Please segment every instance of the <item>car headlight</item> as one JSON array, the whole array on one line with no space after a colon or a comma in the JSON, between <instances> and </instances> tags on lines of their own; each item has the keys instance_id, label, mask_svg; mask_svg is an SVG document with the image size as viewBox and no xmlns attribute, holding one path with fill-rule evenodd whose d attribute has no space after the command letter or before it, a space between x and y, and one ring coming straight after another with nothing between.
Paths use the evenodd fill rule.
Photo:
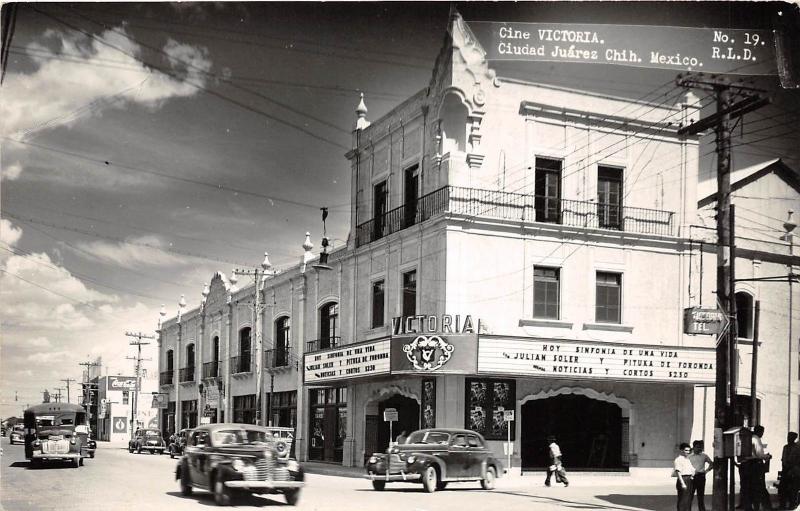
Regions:
<instances>
[{"instance_id":1,"label":"car headlight","mask_svg":"<svg viewBox=\"0 0 800 511\"><path fill-rule=\"evenodd\" d=\"M286 466L289 471L295 472L299 471L300 467L299 463L295 460L289 460L286 462Z\"/></svg>"},{"instance_id":2,"label":"car headlight","mask_svg":"<svg viewBox=\"0 0 800 511\"><path fill-rule=\"evenodd\" d=\"M232 468L237 471L241 471L245 469L247 465L245 463L242 459L237 458L232 460Z\"/></svg>"},{"instance_id":3,"label":"car headlight","mask_svg":"<svg viewBox=\"0 0 800 511\"><path fill-rule=\"evenodd\" d=\"M373 464L377 463L378 462L378 458L374 455L369 458L368 463Z\"/></svg>"},{"instance_id":4,"label":"car headlight","mask_svg":"<svg viewBox=\"0 0 800 511\"><path fill-rule=\"evenodd\" d=\"M411 455L409 456L408 456L407 460L406 460L408 464L413 464L416 460L416 456L412 455Z\"/></svg>"},{"instance_id":5,"label":"car headlight","mask_svg":"<svg viewBox=\"0 0 800 511\"><path fill-rule=\"evenodd\" d=\"M70 444L76 444L76 439L74 436L70 438Z\"/></svg>"}]
</instances>

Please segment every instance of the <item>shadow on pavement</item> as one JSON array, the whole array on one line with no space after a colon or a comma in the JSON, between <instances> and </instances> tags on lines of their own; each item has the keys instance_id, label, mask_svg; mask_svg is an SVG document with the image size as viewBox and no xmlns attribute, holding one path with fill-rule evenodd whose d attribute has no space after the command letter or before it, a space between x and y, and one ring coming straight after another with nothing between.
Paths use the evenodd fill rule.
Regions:
<instances>
[{"instance_id":1,"label":"shadow on pavement","mask_svg":"<svg viewBox=\"0 0 800 511\"><path fill-rule=\"evenodd\" d=\"M493 493L529 498L532 503L549 504L567 508L593 510L602 510L611 509L630 510L631 508L627 507L611 506L605 504L579 501L545 496L516 491L500 490L494 490ZM659 511L662 509L650 506L643 508L652 511ZM671 506L670 511L674 508L674 501ZM623 506L627 504L621 504Z\"/></svg>"},{"instance_id":2,"label":"shadow on pavement","mask_svg":"<svg viewBox=\"0 0 800 511\"><path fill-rule=\"evenodd\" d=\"M260 496L247 493L243 493L234 497L232 504L234 506L242 505L260 507L269 506L289 506L284 502L278 499L284 498L280 495L270 495ZM174 491L166 492L167 495L183 499L196 501L198 504L206 506L217 507L212 493L202 490L195 489L192 495L188 496L183 496L180 491Z\"/></svg>"},{"instance_id":3,"label":"shadow on pavement","mask_svg":"<svg viewBox=\"0 0 800 511\"><path fill-rule=\"evenodd\" d=\"M633 495L611 494L609 495L597 495L596 498L616 505L651 511L671 511L675 509L677 500L677 496L667 495ZM708 505L706 509L710 509L710 502L706 499ZM697 502L692 502L695 506Z\"/></svg>"}]
</instances>

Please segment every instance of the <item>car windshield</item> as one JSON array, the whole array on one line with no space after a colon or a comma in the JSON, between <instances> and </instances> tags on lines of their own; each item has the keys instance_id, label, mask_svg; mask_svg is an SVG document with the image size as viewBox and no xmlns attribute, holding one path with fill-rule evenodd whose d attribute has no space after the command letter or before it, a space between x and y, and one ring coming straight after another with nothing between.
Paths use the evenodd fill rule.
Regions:
<instances>
[{"instance_id":1,"label":"car windshield","mask_svg":"<svg viewBox=\"0 0 800 511\"><path fill-rule=\"evenodd\" d=\"M405 443L414 444L438 444L447 445L449 441L450 435L444 432L426 431L418 431L411 434Z\"/></svg>"},{"instance_id":2,"label":"car windshield","mask_svg":"<svg viewBox=\"0 0 800 511\"><path fill-rule=\"evenodd\" d=\"M230 429L216 431L212 433L212 440L214 445L253 445L264 444L268 442L268 438L270 438L266 432L258 430Z\"/></svg>"}]
</instances>

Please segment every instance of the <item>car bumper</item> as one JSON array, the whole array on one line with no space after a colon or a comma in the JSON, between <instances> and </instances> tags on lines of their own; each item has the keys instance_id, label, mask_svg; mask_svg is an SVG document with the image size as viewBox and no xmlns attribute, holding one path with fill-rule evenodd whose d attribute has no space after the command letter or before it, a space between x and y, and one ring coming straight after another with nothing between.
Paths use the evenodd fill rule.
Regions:
<instances>
[{"instance_id":1,"label":"car bumper","mask_svg":"<svg viewBox=\"0 0 800 511\"><path fill-rule=\"evenodd\" d=\"M387 474L379 474L372 472L367 473L364 477L371 480L386 481L417 481L421 479L421 474L415 473L407 473L403 472L394 474L385 473Z\"/></svg>"},{"instance_id":2,"label":"car bumper","mask_svg":"<svg viewBox=\"0 0 800 511\"><path fill-rule=\"evenodd\" d=\"M245 489L286 489L301 488L305 485L303 481L256 481L234 480L230 480L225 482L226 487Z\"/></svg>"},{"instance_id":3,"label":"car bumper","mask_svg":"<svg viewBox=\"0 0 800 511\"><path fill-rule=\"evenodd\" d=\"M142 446L141 448L142 450L157 451L164 451L165 449L164 447L152 446Z\"/></svg>"},{"instance_id":4,"label":"car bumper","mask_svg":"<svg viewBox=\"0 0 800 511\"><path fill-rule=\"evenodd\" d=\"M35 453L32 455L32 459L78 459L83 457L81 454L75 453L60 454L50 453L42 454L44 453Z\"/></svg>"}]
</instances>

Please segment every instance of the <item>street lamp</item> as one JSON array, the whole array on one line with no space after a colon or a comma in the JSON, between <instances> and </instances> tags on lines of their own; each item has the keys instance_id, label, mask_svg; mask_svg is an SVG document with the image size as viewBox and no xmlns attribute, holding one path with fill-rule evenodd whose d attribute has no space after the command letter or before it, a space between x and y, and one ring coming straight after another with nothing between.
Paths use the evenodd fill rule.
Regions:
<instances>
[{"instance_id":1,"label":"street lamp","mask_svg":"<svg viewBox=\"0 0 800 511\"><path fill-rule=\"evenodd\" d=\"M792 367L793 339L792 329L793 315L792 311L793 301L793 282L794 278L792 261L793 253L793 232L797 225L792 221L793 214L793 210L789 209L787 221L783 225L786 232L780 239L788 242L789 246L788 276L789 292L788 310L789 314L788 337L788 363L789 365L787 379L787 431L791 431L791 421Z\"/></svg>"}]
</instances>

